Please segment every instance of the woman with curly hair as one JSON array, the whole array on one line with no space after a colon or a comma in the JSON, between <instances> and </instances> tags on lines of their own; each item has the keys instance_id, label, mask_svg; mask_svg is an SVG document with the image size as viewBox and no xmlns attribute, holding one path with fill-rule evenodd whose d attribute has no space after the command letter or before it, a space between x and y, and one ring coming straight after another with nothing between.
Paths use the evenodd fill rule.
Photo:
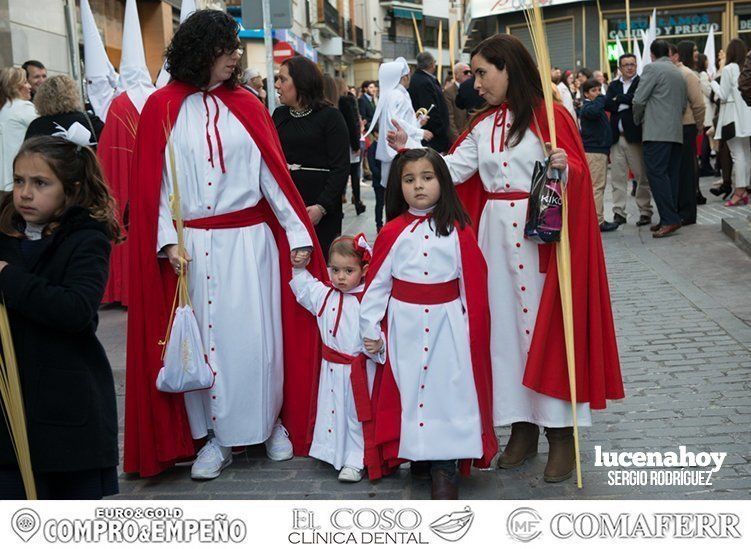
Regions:
<instances>
[{"instance_id":1,"label":"woman with curly hair","mask_svg":"<svg viewBox=\"0 0 751 549\"><path fill-rule=\"evenodd\" d=\"M25 139L38 136L50 136L58 133L62 129L69 130L73 124L78 123L88 130L92 136L90 143L91 147L96 145L104 125L98 117L91 118L84 112L83 105L76 83L69 77L65 75L57 75L49 78L40 86L34 97L34 104L39 117L32 122L27 129Z\"/></svg>"},{"instance_id":2,"label":"woman with curly hair","mask_svg":"<svg viewBox=\"0 0 751 549\"><path fill-rule=\"evenodd\" d=\"M315 319L297 304L288 283L292 273L292 261L311 257L314 276L326 278L325 265L304 205L290 177L273 122L261 103L240 85L238 24L228 14L215 10L199 10L181 24L167 50L166 63L173 81L150 96L142 111L136 137L130 205L130 269L124 470L150 476L194 455L194 440L206 439L190 471L194 479L215 479L232 461L231 447L265 443L269 459L282 460L307 452L313 425L311 417L320 352ZM187 268L189 292L208 362L216 375L212 388L181 394L161 393L154 387L162 356L158 342L167 331L177 274ZM174 178L179 188L181 213L185 224L185 254L180 256L170 206Z\"/></svg>"}]
</instances>

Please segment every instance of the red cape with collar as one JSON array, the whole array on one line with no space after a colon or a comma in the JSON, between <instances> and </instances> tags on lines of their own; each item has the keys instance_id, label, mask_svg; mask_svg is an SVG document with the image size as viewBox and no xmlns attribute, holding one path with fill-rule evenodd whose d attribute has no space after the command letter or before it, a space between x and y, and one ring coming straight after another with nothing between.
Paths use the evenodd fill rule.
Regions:
<instances>
[{"instance_id":1,"label":"red cape with collar","mask_svg":"<svg viewBox=\"0 0 751 549\"><path fill-rule=\"evenodd\" d=\"M182 394L162 393L156 389L155 380L161 365L159 340L164 337L174 293L176 278L166 259L158 259L156 253L157 222L167 128L173 127L182 103L187 96L200 91L194 87L174 81L151 95L143 109L135 144L130 212L130 305L128 323L124 470L147 476L155 475L181 460L192 457L195 452ZM275 218L268 222L279 250L284 361L284 384L282 416L297 455L307 455L312 436L318 374L320 365L320 342L315 319L297 303L288 283L292 273L289 245L284 231ZM298 216L305 224L315 248L309 270L320 280L328 280L325 262L302 201L290 177L274 125L264 106L249 92L241 88L232 90L221 86L211 92L222 101L244 126L260 150L265 162ZM238 326L236 336L241 338L244 327ZM237 174L240 182L243 174Z\"/></svg>"},{"instance_id":2,"label":"red cape with collar","mask_svg":"<svg viewBox=\"0 0 751 549\"><path fill-rule=\"evenodd\" d=\"M115 201L118 219L123 225L125 209L128 203L128 193L132 158L140 115L127 93L122 93L113 100L108 111L107 121L102 131L97 149L97 155L100 161L105 180ZM104 303L119 303L124 306L128 306L128 242L125 241L113 247L110 262L110 274L103 298Z\"/></svg>"},{"instance_id":3,"label":"red cape with collar","mask_svg":"<svg viewBox=\"0 0 751 549\"><path fill-rule=\"evenodd\" d=\"M562 105L555 104L555 124L558 146L567 152L569 167L566 189L571 255L573 304L575 343L577 400L581 403L588 402L592 409L606 408L606 399L624 399L624 394L603 249L595 212L591 178L579 132L571 116ZM536 392L564 400L570 400L570 395L555 244L540 245L540 262L546 276L523 380L523 384ZM478 172L456 189L477 230L487 197ZM542 103L535 111L543 141L549 141L549 131L545 107ZM456 149L478 122L494 114L497 109L492 109L476 120L458 139L450 151ZM529 128L537 134L534 124Z\"/></svg>"},{"instance_id":4,"label":"red cape with collar","mask_svg":"<svg viewBox=\"0 0 751 549\"><path fill-rule=\"evenodd\" d=\"M490 360L490 318L487 289L487 266L472 230L468 227L461 229L457 226L469 327L471 358L481 421L483 456L473 461L476 467L487 468L498 451L498 442L493 427L492 398L492 370ZM394 378L387 352L386 364L377 370L373 386L372 403L375 422L374 444L382 466L378 468L369 464L369 475L372 480L389 473L402 461L398 457L401 421L401 404L399 391ZM378 235L374 248L373 257L366 278L366 291L399 236L418 217L406 212L385 225ZM470 459L460 460L460 471L465 475L470 474ZM385 333L387 332L386 319L382 323ZM366 440L366 455L371 441Z\"/></svg>"}]
</instances>

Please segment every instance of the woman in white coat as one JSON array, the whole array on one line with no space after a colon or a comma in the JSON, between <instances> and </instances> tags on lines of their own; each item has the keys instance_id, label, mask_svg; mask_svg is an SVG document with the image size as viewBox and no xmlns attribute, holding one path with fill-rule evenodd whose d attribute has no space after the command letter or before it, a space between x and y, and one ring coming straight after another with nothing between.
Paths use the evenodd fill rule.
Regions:
<instances>
[{"instance_id":1,"label":"woman in white coat","mask_svg":"<svg viewBox=\"0 0 751 549\"><path fill-rule=\"evenodd\" d=\"M729 42L726 52L725 65L720 71L718 75L720 82L712 81L712 89L720 99L721 103L717 126L716 136L726 140L733 160L733 178L735 190L733 196L724 204L729 207L748 204L749 200L747 188L751 182L751 150L749 146L749 140L751 136L751 107L747 106L740 94L738 87L738 80L740 73L740 67L743 63L748 52L744 42L739 39L734 39Z\"/></svg>"},{"instance_id":2,"label":"woman in white coat","mask_svg":"<svg viewBox=\"0 0 751 549\"><path fill-rule=\"evenodd\" d=\"M377 124L379 135L376 153L376 158L381 161L381 184L385 188L392 162L397 152L389 147L387 141L387 132L395 130L394 121L405 131L408 137L408 147L413 148L420 147L422 139L428 141L432 138L432 133L428 130L423 130L421 126L427 122L428 118L424 117L418 122L407 88L410 78L410 70L406 61L402 56L393 61L381 64L379 71L379 81L380 97L370 126L363 138L372 132Z\"/></svg>"},{"instance_id":3,"label":"woman in white coat","mask_svg":"<svg viewBox=\"0 0 751 549\"><path fill-rule=\"evenodd\" d=\"M31 100L31 87L22 68L13 68L0 69L0 166L2 178L0 182L0 190L9 191L12 187L13 171L13 160L23 142L28 126L38 116Z\"/></svg>"}]
</instances>

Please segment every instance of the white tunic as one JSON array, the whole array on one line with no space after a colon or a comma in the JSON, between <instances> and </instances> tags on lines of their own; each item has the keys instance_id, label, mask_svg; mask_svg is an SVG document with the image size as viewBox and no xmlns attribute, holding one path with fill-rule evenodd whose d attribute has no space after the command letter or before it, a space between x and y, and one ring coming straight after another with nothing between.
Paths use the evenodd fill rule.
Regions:
<instances>
[{"instance_id":1,"label":"white tunic","mask_svg":"<svg viewBox=\"0 0 751 549\"><path fill-rule=\"evenodd\" d=\"M379 137L376 152L376 158L382 162L381 169L381 186L387 187L391 165L397 152L388 145L387 138L388 131L395 131L396 129L391 120L396 120L407 135L407 140L406 148L420 148L424 132L417 121L410 97L406 89L400 83L394 90L390 92L387 99L388 103L383 109L379 117Z\"/></svg>"},{"instance_id":2,"label":"white tunic","mask_svg":"<svg viewBox=\"0 0 751 549\"><path fill-rule=\"evenodd\" d=\"M351 368L349 364L332 363L323 359L321 365L317 402L317 412L313 440L309 452L310 456L332 464L338 470L345 466L363 469L364 444L362 426L358 418L350 378ZM363 352L363 343L359 327L360 303L355 294L363 291L362 285L343 295L342 310L336 337L333 333L339 309L340 292L335 291L325 300L330 288L319 281L306 270L295 269L290 285L300 304L317 317L317 322L323 343L334 350L354 357ZM375 364L368 359L367 363L369 390L375 373ZM321 316L317 316L323 305L326 300L326 308Z\"/></svg>"},{"instance_id":3,"label":"white tunic","mask_svg":"<svg viewBox=\"0 0 751 549\"><path fill-rule=\"evenodd\" d=\"M364 338L377 339L381 338L380 321L387 314L388 328L387 353L401 399L401 437L398 457L410 460L445 460L461 458L478 458L482 456L481 421L470 353L468 321L465 315L466 304L462 285L461 297L447 303L432 305L422 305L403 302L391 297L392 277L408 282L423 283L442 283L462 277L461 258L457 233L453 230L448 237L437 236L428 221L416 222L401 233L366 291L361 304L361 330ZM416 216L426 213L412 210Z\"/></svg>"},{"instance_id":4,"label":"white tunic","mask_svg":"<svg viewBox=\"0 0 751 549\"><path fill-rule=\"evenodd\" d=\"M279 260L278 250L270 228L264 223L253 226L222 230L184 229L186 248L192 259L188 269L190 295L210 364L217 374L213 389L185 394L185 403L193 437L202 438L211 428L221 446L236 446L260 443L269 437L282 406L283 366ZM207 110L202 92L187 97L181 107L172 132L183 216L187 220L234 212L253 206L265 197L285 230L292 249L312 245L309 235L261 157L260 151L242 124L220 100L207 96L211 155L206 133ZM169 177L169 162L165 161L160 204L157 251L177 241L169 207L172 183ZM222 173L217 138L221 137L226 173ZM218 136L213 123L218 108Z\"/></svg>"},{"instance_id":5,"label":"white tunic","mask_svg":"<svg viewBox=\"0 0 751 549\"><path fill-rule=\"evenodd\" d=\"M488 265L488 283L491 317L491 356L493 372L493 398L494 424L498 426L523 421L549 427L563 427L573 425L570 402L543 395L523 386L522 382L545 277L540 271L538 244L523 237L528 199L517 200L488 200L482 214L478 232L478 241ZM493 192L529 191L535 161L545 159L540 139L529 129L518 144L500 151L501 127L495 130L495 152L490 151L494 118L492 114L476 125L454 153L444 157L455 183L462 183L478 171L486 191ZM577 420L579 425L591 425L591 416L588 403L577 404ZM506 138L514 119L510 110L507 115Z\"/></svg>"}]
</instances>

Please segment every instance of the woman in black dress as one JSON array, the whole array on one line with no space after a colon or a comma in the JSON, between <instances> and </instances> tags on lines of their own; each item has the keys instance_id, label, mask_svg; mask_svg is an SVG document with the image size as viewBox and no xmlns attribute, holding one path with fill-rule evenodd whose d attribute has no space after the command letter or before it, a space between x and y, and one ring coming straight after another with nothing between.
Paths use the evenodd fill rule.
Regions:
<instances>
[{"instance_id":1,"label":"woman in black dress","mask_svg":"<svg viewBox=\"0 0 751 549\"><path fill-rule=\"evenodd\" d=\"M303 199L325 257L332 242L341 233L343 216L341 199L350 172L348 131L343 117L339 110L324 99L322 73L316 64L309 59L297 56L283 62L275 85L283 105L274 111L273 118L293 180Z\"/></svg>"}]
</instances>

